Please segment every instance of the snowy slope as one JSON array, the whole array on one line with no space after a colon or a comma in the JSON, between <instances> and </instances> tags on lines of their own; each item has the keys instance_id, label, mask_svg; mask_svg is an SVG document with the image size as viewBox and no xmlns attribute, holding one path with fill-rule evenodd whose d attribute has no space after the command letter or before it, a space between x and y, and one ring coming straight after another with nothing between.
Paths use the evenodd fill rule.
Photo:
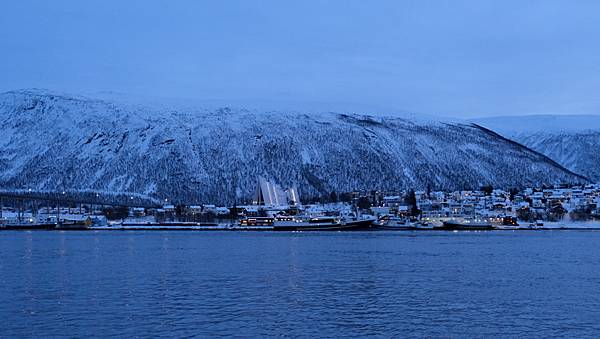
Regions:
<instances>
[{"instance_id":1,"label":"snowy slope","mask_svg":"<svg viewBox=\"0 0 600 339\"><path fill-rule=\"evenodd\" d=\"M191 203L208 202L228 203L251 197L259 174L287 186L298 185L301 195L308 196L355 190L391 190L428 187L446 189L472 188L487 184L507 187L545 183L574 182L583 180L544 156L478 127L472 125L333 113L308 114L223 108L215 109L129 103L72 96L37 90L6 92L0 95L0 188L23 188L67 190L90 189L137 192Z\"/></svg>"},{"instance_id":2,"label":"snowy slope","mask_svg":"<svg viewBox=\"0 0 600 339\"><path fill-rule=\"evenodd\" d=\"M546 132L555 133L595 131L600 130L600 115L529 115L525 116L504 116L480 118L469 120L483 126L491 128L501 134L513 135L522 134L532 134L540 132Z\"/></svg>"},{"instance_id":3,"label":"snowy slope","mask_svg":"<svg viewBox=\"0 0 600 339\"><path fill-rule=\"evenodd\" d=\"M497 131L503 135L546 155L572 171L585 176L596 182L600 182L600 115L576 115L570 116L548 115L532 116L498 117L477 119L472 121Z\"/></svg>"}]
</instances>

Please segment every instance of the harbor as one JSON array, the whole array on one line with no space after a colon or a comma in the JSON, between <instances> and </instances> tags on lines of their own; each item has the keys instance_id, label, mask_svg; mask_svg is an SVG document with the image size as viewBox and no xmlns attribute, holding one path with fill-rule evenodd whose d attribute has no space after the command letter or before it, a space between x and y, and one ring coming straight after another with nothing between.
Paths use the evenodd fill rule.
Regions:
<instances>
[{"instance_id":1,"label":"harbor","mask_svg":"<svg viewBox=\"0 0 600 339\"><path fill-rule=\"evenodd\" d=\"M251 231L429 231L503 231L600 229L600 185L591 185L567 187L512 189L507 190L484 187L480 189L448 192L431 190L392 192L371 191L367 192L332 193L318 198L302 199L297 188L284 188L259 176L255 196L244 204L234 204L230 206L219 206L212 204L197 204L171 203L167 197L160 203L147 198L134 196L116 201L102 200L100 193L81 195L76 199L65 192L52 192L41 195L29 190L21 192L0 192L0 230L127 230Z\"/></svg>"},{"instance_id":2,"label":"harbor","mask_svg":"<svg viewBox=\"0 0 600 339\"><path fill-rule=\"evenodd\" d=\"M444 217L415 220L408 218L391 217L388 215L378 216L371 214L362 214L358 215L347 212L331 211L307 214L288 215L280 211L269 216L244 216L234 219L219 218L212 221L158 221L152 216L137 217L131 216L121 220L109 220L103 215L69 214L64 210L59 218L42 214L35 216L27 212L22 215L19 222L15 213L4 211L5 218L0 225L0 231L33 231L37 230L50 231L214 231L253 231L258 232L269 231L308 232L320 231L325 232L362 231L373 232L420 232L443 231L531 231L554 230L600 230L600 221L588 221L582 222L566 221L544 222L540 220L532 223L523 222L512 217L481 219L462 217ZM344 210L348 210L349 206L342 206ZM266 214L263 209L260 214ZM319 206L320 210L326 206Z\"/></svg>"}]
</instances>

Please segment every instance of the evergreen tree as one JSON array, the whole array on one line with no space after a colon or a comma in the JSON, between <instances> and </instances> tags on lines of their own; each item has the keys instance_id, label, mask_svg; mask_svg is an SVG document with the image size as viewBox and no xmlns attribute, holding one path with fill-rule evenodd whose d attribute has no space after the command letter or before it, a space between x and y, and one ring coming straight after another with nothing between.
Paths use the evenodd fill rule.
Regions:
<instances>
[{"instance_id":1,"label":"evergreen tree","mask_svg":"<svg viewBox=\"0 0 600 339\"><path fill-rule=\"evenodd\" d=\"M348 203L352 201L352 195L349 193L343 193L341 194L340 195L340 201Z\"/></svg>"},{"instance_id":2,"label":"evergreen tree","mask_svg":"<svg viewBox=\"0 0 600 339\"><path fill-rule=\"evenodd\" d=\"M486 194L484 195L490 196L492 194L493 190L493 186L489 185L488 185L480 187L482 188L479 189Z\"/></svg>"},{"instance_id":3,"label":"evergreen tree","mask_svg":"<svg viewBox=\"0 0 600 339\"><path fill-rule=\"evenodd\" d=\"M357 202L357 207L361 209L366 209L364 210L371 208L372 205L370 199L367 197L363 197L360 197Z\"/></svg>"},{"instance_id":4,"label":"evergreen tree","mask_svg":"<svg viewBox=\"0 0 600 339\"><path fill-rule=\"evenodd\" d=\"M405 204L409 207L411 216L416 216L420 214L420 210L418 209L416 196L415 191L411 189L405 197Z\"/></svg>"}]
</instances>

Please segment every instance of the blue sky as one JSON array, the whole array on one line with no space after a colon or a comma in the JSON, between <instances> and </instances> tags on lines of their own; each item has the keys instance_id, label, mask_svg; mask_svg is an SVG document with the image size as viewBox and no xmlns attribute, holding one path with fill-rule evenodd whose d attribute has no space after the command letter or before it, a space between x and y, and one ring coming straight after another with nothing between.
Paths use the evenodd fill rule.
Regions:
<instances>
[{"instance_id":1,"label":"blue sky","mask_svg":"<svg viewBox=\"0 0 600 339\"><path fill-rule=\"evenodd\" d=\"M171 1L77 0L2 1L0 8L0 91L36 87L75 93L109 91L152 96L224 100L271 100L355 104L359 106L384 107L400 111L459 117L536 114L600 114L600 61L600 1L512 1L398 1L341 1L212 1L176 0Z\"/></svg>"}]
</instances>

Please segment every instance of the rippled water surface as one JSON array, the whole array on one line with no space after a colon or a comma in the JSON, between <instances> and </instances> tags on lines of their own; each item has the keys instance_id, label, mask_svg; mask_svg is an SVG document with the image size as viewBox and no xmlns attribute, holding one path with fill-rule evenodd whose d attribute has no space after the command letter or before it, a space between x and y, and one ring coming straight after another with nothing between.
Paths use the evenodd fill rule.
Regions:
<instances>
[{"instance_id":1,"label":"rippled water surface","mask_svg":"<svg viewBox=\"0 0 600 339\"><path fill-rule=\"evenodd\" d=\"M138 336L300 336L313 337L366 336L485 337L497 335L538 337L559 336L598 336L600 332L600 232L564 231L438 233L434 232L308 233L156 232L23 232L1 231L0 239L0 337L43 335L81 337Z\"/></svg>"}]
</instances>

